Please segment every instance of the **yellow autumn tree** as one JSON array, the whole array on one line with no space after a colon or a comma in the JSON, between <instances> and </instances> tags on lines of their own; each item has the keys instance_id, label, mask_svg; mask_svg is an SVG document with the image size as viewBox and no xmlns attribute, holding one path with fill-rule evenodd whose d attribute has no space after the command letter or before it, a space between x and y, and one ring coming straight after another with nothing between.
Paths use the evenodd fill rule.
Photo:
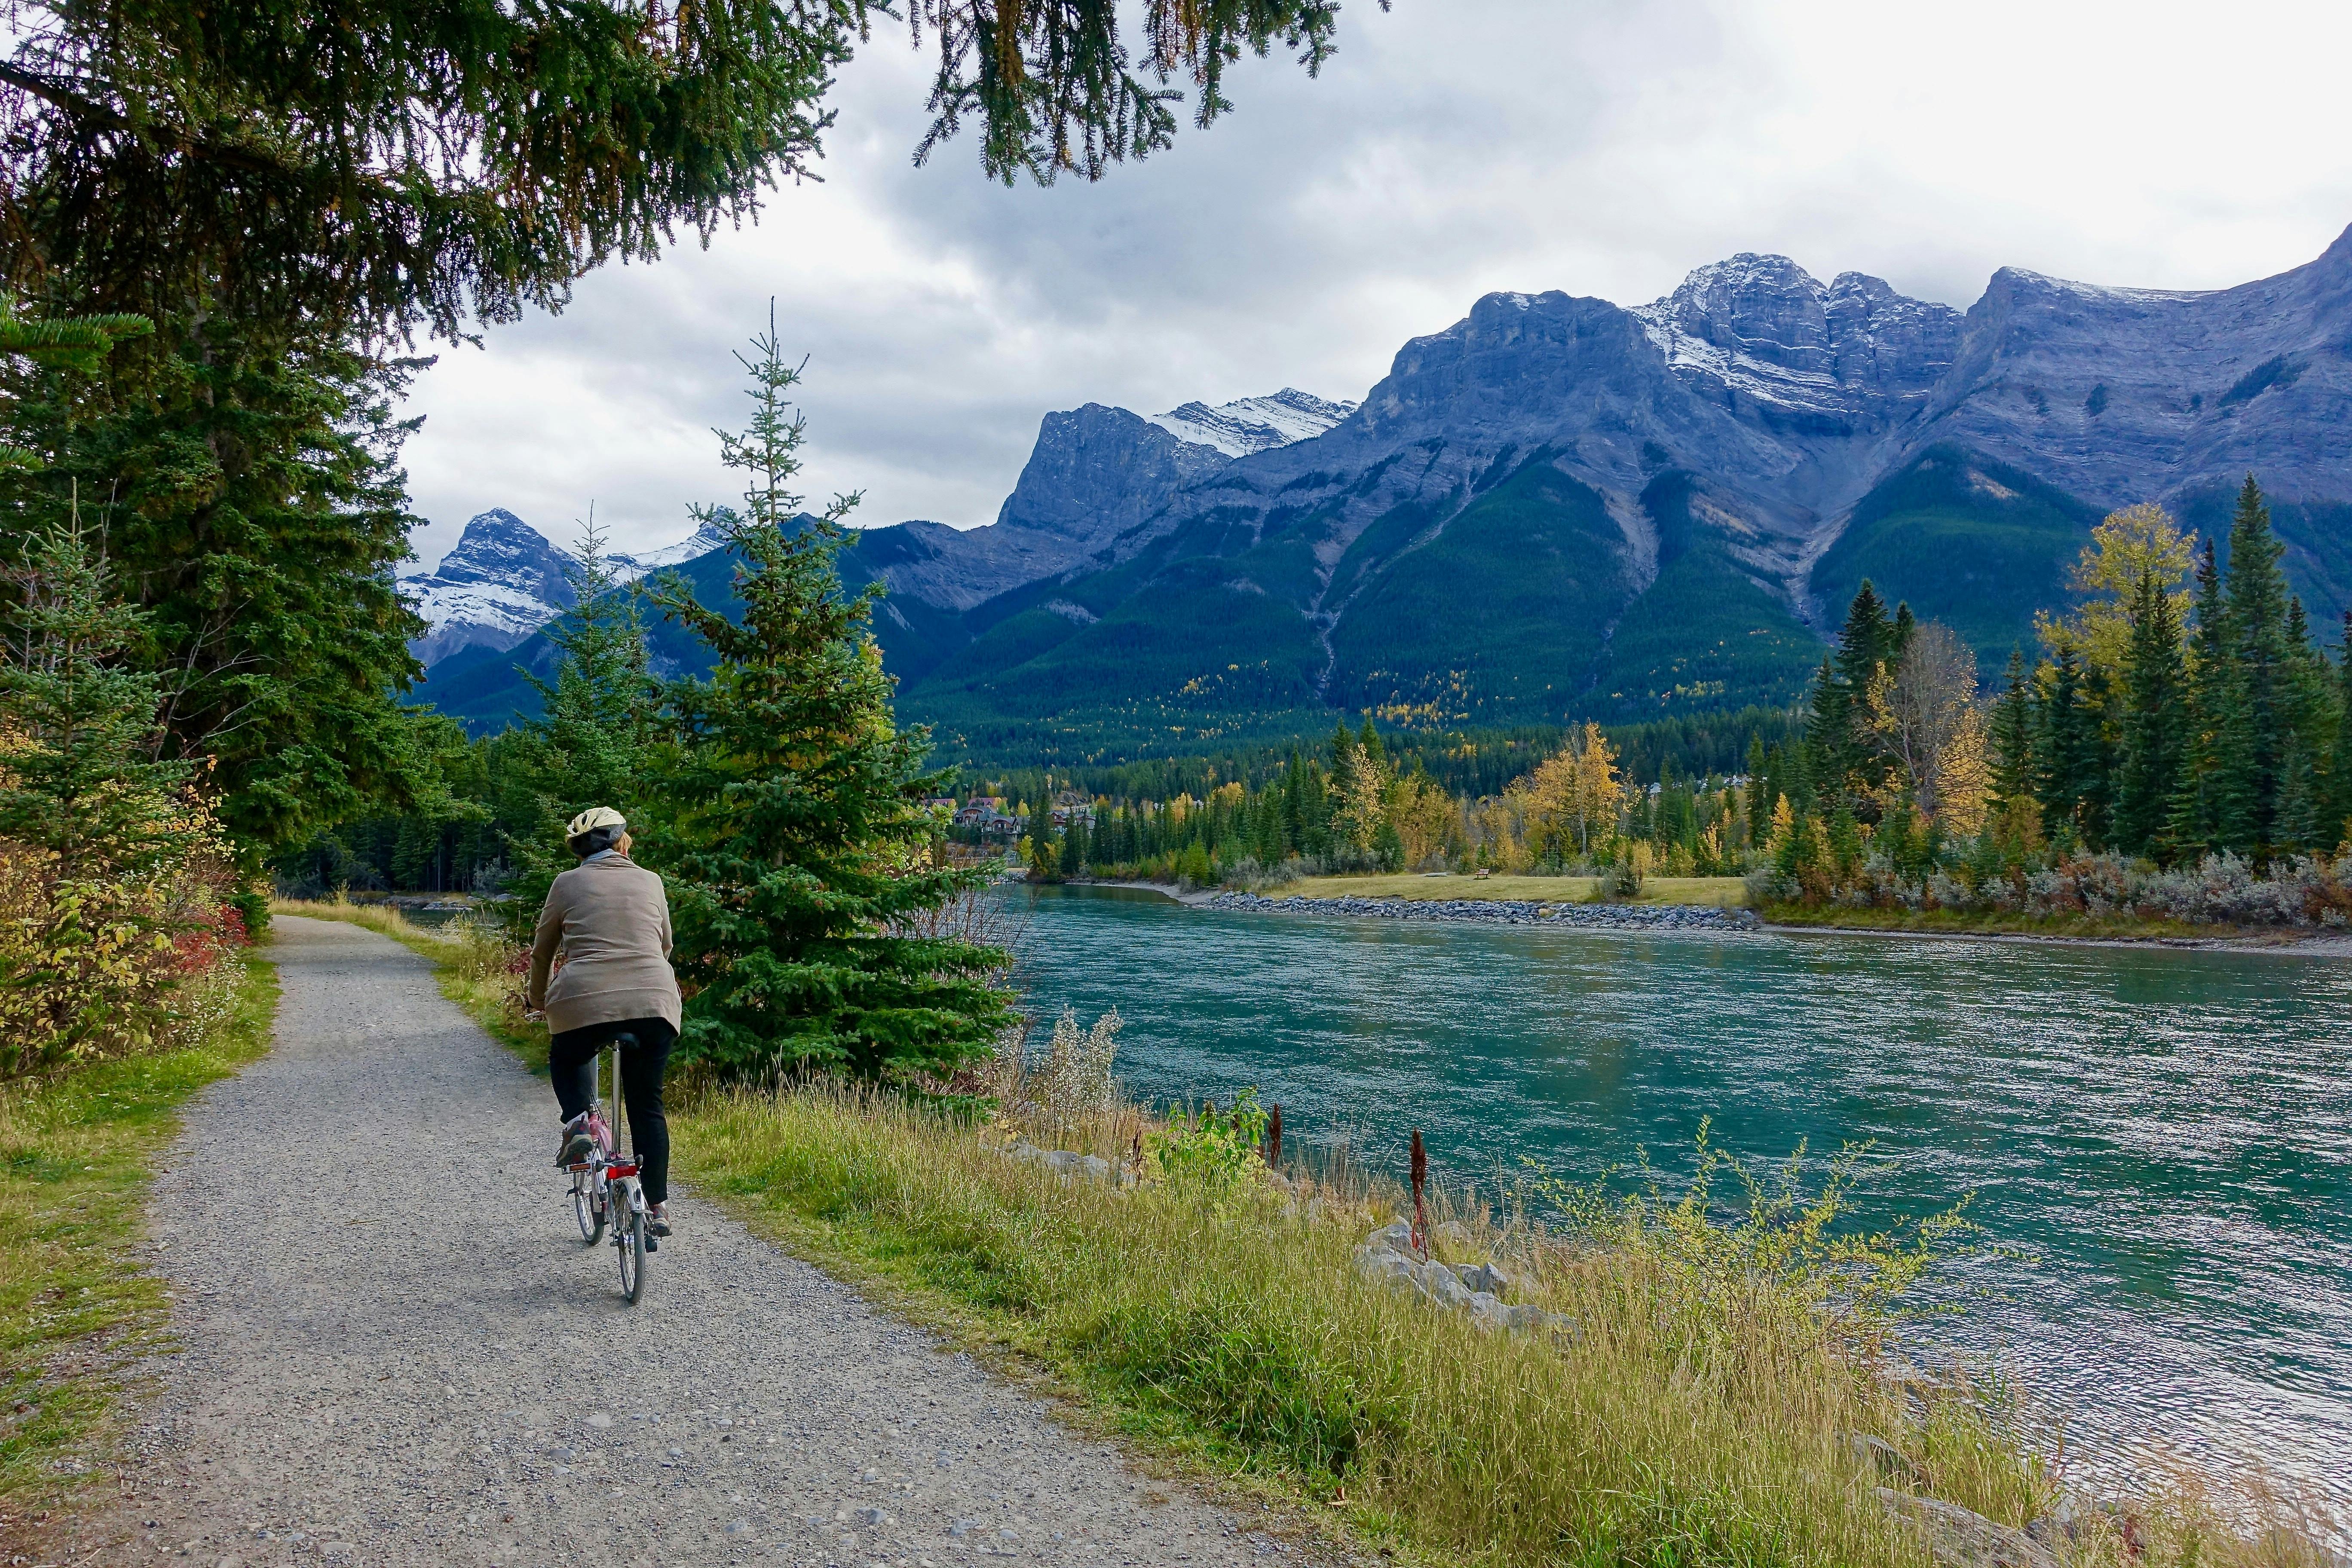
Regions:
<instances>
[{"instance_id":1,"label":"yellow autumn tree","mask_svg":"<svg viewBox=\"0 0 2352 1568\"><path fill-rule=\"evenodd\" d=\"M1393 776L1384 759L1371 755L1360 746L1351 752L1350 764L1341 783L1331 823L1332 837L1360 855L1370 852L1381 826L1387 822L1387 805Z\"/></svg>"},{"instance_id":2,"label":"yellow autumn tree","mask_svg":"<svg viewBox=\"0 0 2352 1568\"><path fill-rule=\"evenodd\" d=\"M2071 635L2087 665L2120 680L2126 664L2130 637L2128 606L2143 575L2153 575L2160 590L2171 597L2176 625L2188 621L2192 595L2186 584L2194 562L2196 536L2183 531L2162 507L2147 502L2114 511L2093 529L2092 542L2082 549L2069 585L2084 602L2070 616L2061 618L2042 611L2035 616L2037 635L2050 647Z\"/></svg>"},{"instance_id":3,"label":"yellow autumn tree","mask_svg":"<svg viewBox=\"0 0 2352 1568\"><path fill-rule=\"evenodd\" d=\"M1453 797L1423 773L1399 777L1391 788L1387 806L1389 820L1397 832L1406 867L1418 867L1457 849L1463 842L1463 812Z\"/></svg>"},{"instance_id":4,"label":"yellow autumn tree","mask_svg":"<svg viewBox=\"0 0 2352 1568\"><path fill-rule=\"evenodd\" d=\"M1596 836L1604 839L1614 829L1624 787L1616 768L1617 755L1596 723L1588 721L1570 744L1538 766L1524 784L1529 845L1538 855L1565 859L1571 847L1578 857L1588 857Z\"/></svg>"},{"instance_id":5,"label":"yellow autumn tree","mask_svg":"<svg viewBox=\"0 0 2352 1568\"><path fill-rule=\"evenodd\" d=\"M1970 704L1936 757L1932 813L1948 833L1972 837L1981 831L1986 820L1990 784L1988 739L1982 709Z\"/></svg>"}]
</instances>

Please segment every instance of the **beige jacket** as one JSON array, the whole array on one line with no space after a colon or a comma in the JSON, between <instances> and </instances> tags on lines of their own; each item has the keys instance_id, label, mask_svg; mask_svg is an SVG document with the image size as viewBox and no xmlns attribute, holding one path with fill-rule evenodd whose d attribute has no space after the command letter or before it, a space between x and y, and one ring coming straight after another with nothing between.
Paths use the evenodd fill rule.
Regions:
<instances>
[{"instance_id":1,"label":"beige jacket","mask_svg":"<svg viewBox=\"0 0 2352 1568\"><path fill-rule=\"evenodd\" d=\"M554 879L537 924L527 994L530 1005L546 1009L551 1033L559 1034L591 1025L660 1016L677 1028L681 1020L681 994L667 957L673 942L664 885L659 877L614 852L589 860ZM550 984L549 967L560 948L566 962Z\"/></svg>"}]
</instances>

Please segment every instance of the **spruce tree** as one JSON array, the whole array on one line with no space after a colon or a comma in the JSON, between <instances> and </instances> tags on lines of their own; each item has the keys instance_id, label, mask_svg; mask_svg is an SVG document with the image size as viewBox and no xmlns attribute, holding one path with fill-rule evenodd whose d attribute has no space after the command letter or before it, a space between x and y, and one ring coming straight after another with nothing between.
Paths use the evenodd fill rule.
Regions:
<instances>
[{"instance_id":1,"label":"spruce tree","mask_svg":"<svg viewBox=\"0 0 2352 1568\"><path fill-rule=\"evenodd\" d=\"M517 727L509 766L509 849L520 874L512 889L518 919L533 920L553 878L573 863L562 844L562 827L582 810L601 805L635 815L651 731L655 693L636 593L624 585L592 511L565 569L576 602L545 629L557 656L553 680L526 675L541 700L541 714Z\"/></svg>"},{"instance_id":2,"label":"spruce tree","mask_svg":"<svg viewBox=\"0 0 2352 1568\"><path fill-rule=\"evenodd\" d=\"M24 543L17 562L0 570L5 589L6 654L0 660L0 839L53 854L56 878L68 884L137 874L173 852L176 793L191 774L184 763L153 757L163 683L129 660L142 630L140 613L115 598L97 539L76 520Z\"/></svg>"},{"instance_id":3,"label":"spruce tree","mask_svg":"<svg viewBox=\"0 0 2352 1568\"><path fill-rule=\"evenodd\" d=\"M1850 728L1851 699L1840 679L1834 653L1824 656L1812 682L1810 710L1803 736L1791 749L1801 751L1806 761L1809 779L1824 783L1842 777Z\"/></svg>"},{"instance_id":4,"label":"spruce tree","mask_svg":"<svg viewBox=\"0 0 2352 1568\"><path fill-rule=\"evenodd\" d=\"M2121 767L2114 839L2126 853L2156 854L2181 780L2189 726L2187 681L2179 623L2171 596L2151 573L2142 574L2130 607Z\"/></svg>"},{"instance_id":5,"label":"spruce tree","mask_svg":"<svg viewBox=\"0 0 2352 1568\"><path fill-rule=\"evenodd\" d=\"M2036 800L2035 781L2037 774L2034 742L2035 712L2029 678L2021 649L2014 647L2006 670L2004 692L1996 704L1992 723L1991 809L2000 812L2020 802Z\"/></svg>"},{"instance_id":6,"label":"spruce tree","mask_svg":"<svg viewBox=\"0 0 2352 1568\"><path fill-rule=\"evenodd\" d=\"M2200 554L2196 574L2195 627L2189 641L2190 656L2182 763L2178 791L2168 814L2164 843L2168 858L2192 860L2219 846L2215 794L2221 741L2221 716L2230 705L2230 661L2227 656L2224 600L2215 546L2210 538Z\"/></svg>"},{"instance_id":7,"label":"spruce tree","mask_svg":"<svg viewBox=\"0 0 2352 1568\"><path fill-rule=\"evenodd\" d=\"M2054 842L2078 837L2080 813L2092 765L2090 726L2094 720L2086 703L2080 658L2070 640L2060 640L2053 653L2051 680L2038 705L2033 794L2041 806L2043 830Z\"/></svg>"},{"instance_id":8,"label":"spruce tree","mask_svg":"<svg viewBox=\"0 0 2352 1568\"><path fill-rule=\"evenodd\" d=\"M682 577L656 583L654 602L702 639L717 659L709 677L673 682L664 694L671 742L655 787L644 852L671 889L680 976L691 988L680 1048L739 1079L825 1068L883 1083L947 1073L992 1048L1013 1018L1000 976L1009 955L960 937L938 912L986 882L985 873L946 867L937 857L938 824L920 804L948 779L925 768L929 731L899 729L891 714L892 686L867 626L877 587L845 595L835 563L851 497L837 498L823 518L799 518L801 498L788 491L804 427L788 400L799 371L784 358L771 321L747 358L754 417L743 435L722 437L722 461L750 476L741 510L722 517L740 559L734 581L741 623L698 603Z\"/></svg>"},{"instance_id":9,"label":"spruce tree","mask_svg":"<svg viewBox=\"0 0 2352 1568\"><path fill-rule=\"evenodd\" d=\"M1745 804L1751 842L1760 846L1770 817L1770 783L1767 773L1767 755L1760 734L1751 732L1746 761L1748 777Z\"/></svg>"},{"instance_id":10,"label":"spruce tree","mask_svg":"<svg viewBox=\"0 0 2352 1568\"><path fill-rule=\"evenodd\" d=\"M2282 761L2280 790L2272 845L2282 853L2305 852L2314 847L2320 837L2318 784L2303 734L2290 733Z\"/></svg>"},{"instance_id":11,"label":"spruce tree","mask_svg":"<svg viewBox=\"0 0 2352 1568\"><path fill-rule=\"evenodd\" d=\"M2287 643L2288 593L2279 564L2284 548L2271 529L2268 507L2252 474L2242 489L2231 534L2231 561L2225 575L2224 664L2228 678L2220 719L2213 795L2218 839L2241 854L2263 856L2273 843L2294 694L2292 658Z\"/></svg>"},{"instance_id":12,"label":"spruce tree","mask_svg":"<svg viewBox=\"0 0 2352 1568\"><path fill-rule=\"evenodd\" d=\"M1864 797L1884 782L1889 766L1865 731L1873 717L1869 706L1872 689L1898 652L1899 642L1909 635L1898 617L1890 616L1870 580L1864 581L1851 603L1833 653L1825 659L1818 677L1806 743L1813 785L1826 804L1843 804L1874 817L1875 808Z\"/></svg>"},{"instance_id":13,"label":"spruce tree","mask_svg":"<svg viewBox=\"0 0 2352 1568\"><path fill-rule=\"evenodd\" d=\"M1297 747L1294 745L1290 751L1280 784L1280 827L1284 854L1305 852L1307 847L1305 762Z\"/></svg>"},{"instance_id":14,"label":"spruce tree","mask_svg":"<svg viewBox=\"0 0 2352 1568\"><path fill-rule=\"evenodd\" d=\"M2321 847L2341 846L2352 840L2352 610L2347 610L2344 620L2344 636L2336 669L2336 688L2334 708L2335 738L2327 781L2326 812L2321 825Z\"/></svg>"},{"instance_id":15,"label":"spruce tree","mask_svg":"<svg viewBox=\"0 0 2352 1568\"><path fill-rule=\"evenodd\" d=\"M982 167L994 178L1098 177L1112 163L1169 146L1181 122L1170 79L1189 78L1202 127L1226 108L1227 64L1279 46L1316 70L1334 48L1337 0L1085 0L1031 6L921 0L906 12L860 0L713 0L680 6L507 5L498 0L343 0L331 6L89 5L28 0L12 11L0 102L9 131L9 222L0 231L0 261L12 277L70 270L107 310L199 299L236 318L362 322L372 334L421 321L453 338L465 314L511 321L526 304L560 309L576 278L611 258L649 260L677 236L756 216L761 192L811 171L839 68L880 17L903 18L933 57L930 129L917 155L976 123Z\"/></svg>"},{"instance_id":16,"label":"spruce tree","mask_svg":"<svg viewBox=\"0 0 2352 1568\"><path fill-rule=\"evenodd\" d=\"M38 467L0 475L0 555L105 497L102 520L114 578L142 614L135 658L164 678L164 748L207 769L224 822L246 847L275 849L372 811L416 809L431 786L417 727L397 697L421 672L407 646L426 628L401 596L393 569L410 553L398 447L415 423L394 415L414 363L387 363L342 341L278 344L219 317L158 316L156 331L118 347L95 383L50 365L13 364L0 377L0 442L38 456Z\"/></svg>"}]
</instances>

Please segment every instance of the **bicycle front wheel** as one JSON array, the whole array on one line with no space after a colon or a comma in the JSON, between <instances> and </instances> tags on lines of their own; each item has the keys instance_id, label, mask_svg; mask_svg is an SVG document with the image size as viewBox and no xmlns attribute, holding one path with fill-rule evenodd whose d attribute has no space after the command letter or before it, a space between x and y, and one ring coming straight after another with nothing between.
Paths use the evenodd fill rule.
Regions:
<instances>
[{"instance_id":1,"label":"bicycle front wheel","mask_svg":"<svg viewBox=\"0 0 2352 1568\"><path fill-rule=\"evenodd\" d=\"M647 1229L644 1215L633 1204L621 1200L616 1194L614 1242L616 1247L622 1290L626 1300L633 1305L639 1300L646 1285Z\"/></svg>"},{"instance_id":2,"label":"bicycle front wheel","mask_svg":"<svg viewBox=\"0 0 2352 1568\"><path fill-rule=\"evenodd\" d=\"M574 1172L572 1194L576 1221L584 1242L593 1245L599 1239L606 1225L606 1205L592 1173Z\"/></svg>"}]
</instances>

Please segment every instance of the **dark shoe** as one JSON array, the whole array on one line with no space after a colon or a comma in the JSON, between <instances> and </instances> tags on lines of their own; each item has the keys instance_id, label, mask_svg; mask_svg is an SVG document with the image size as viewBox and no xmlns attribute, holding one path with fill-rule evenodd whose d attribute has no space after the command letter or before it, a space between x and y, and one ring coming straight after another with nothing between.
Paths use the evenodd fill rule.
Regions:
<instances>
[{"instance_id":1,"label":"dark shoe","mask_svg":"<svg viewBox=\"0 0 2352 1568\"><path fill-rule=\"evenodd\" d=\"M648 1227L651 1235L657 1237L667 1237L672 1234L670 1226L666 1216L648 1213L647 1218Z\"/></svg>"},{"instance_id":2,"label":"dark shoe","mask_svg":"<svg viewBox=\"0 0 2352 1568\"><path fill-rule=\"evenodd\" d=\"M588 1130L584 1117L566 1124L564 1141L556 1162L557 1169L566 1169L589 1163L594 1153L594 1141Z\"/></svg>"}]
</instances>

